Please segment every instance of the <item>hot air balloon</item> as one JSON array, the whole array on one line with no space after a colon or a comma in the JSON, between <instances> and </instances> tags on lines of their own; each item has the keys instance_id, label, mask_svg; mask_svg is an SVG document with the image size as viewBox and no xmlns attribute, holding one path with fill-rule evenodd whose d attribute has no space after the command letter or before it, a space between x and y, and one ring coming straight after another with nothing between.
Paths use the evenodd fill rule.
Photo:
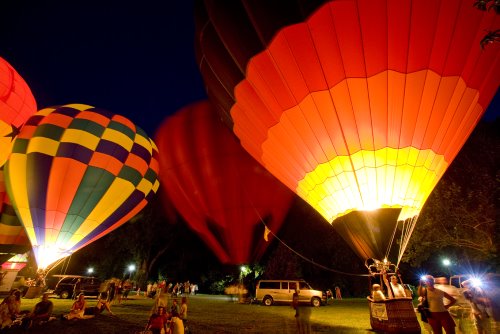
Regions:
<instances>
[{"instance_id":1,"label":"hot air balloon","mask_svg":"<svg viewBox=\"0 0 500 334\"><path fill-rule=\"evenodd\" d=\"M28 261L29 252L27 252L23 254L17 254L11 257L5 262L3 262L1 266L3 270L12 270L19 271L24 268L27 264L29 260Z\"/></svg>"},{"instance_id":2,"label":"hot air balloon","mask_svg":"<svg viewBox=\"0 0 500 334\"><path fill-rule=\"evenodd\" d=\"M139 212L155 193L159 186L157 152L155 144L144 132L125 117L83 104L71 104L58 107L42 109L28 120L15 141L11 156L5 166L7 190L17 213L26 230L32 245L38 266L43 269L119 227Z\"/></svg>"},{"instance_id":3,"label":"hot air balloon","mask_svg":"<svg viewBox=\"0 0 500 334\"><path fill-rule=\"evenodd\" d=\"M264 232L266 228L273 232L278 231L291 204L293 197L292 193L245 152L229 129L219 121L209 102L203 101L185 107L172 116L166 118L156 133L155 138L160 153L161 187L190 227L201 237L223 264L248 264L260 257L268 244L264 239Z\"/></svg>"},{"instance_id":4,"label":"hot air balloon","mask_svg":"<svg viewBox=\"0 0 500 334\"><path fill-rule=\"evenodd\" d=\"M399 263L420 211L429 195L459 151L481 117L498 88L500 81L499 42L481 46L481 41L487 31L499 31L500 21L495 13L476 10L472 1L442 0L395 1L377 0L299 1L291 3L284 1L221 2L205 0L197 4L197 58L209 96L222 117L233 130L246 150L275 176L318 211L346 239L362 259L381 259L390 256L389 247L398 243L399 249L391 261Z\"/></svg>"},{"instance_id":5,"label":"hot air balloon","mask_svg":"<svg viewBox=\"0 0 500 334\"><path fill-rule=\"evenodd\" d=\"M3 263L16 255L28 252L32 248L23 226L17 216L8 196L5 187L3 167L0 167L0 264Z\"/></svg>"},{"instance_id":6,"label":"hot air balloon","mask_svg":"<svg viewBox=\"0 0 500 334\"><path fill-rule=\"evenodd\" d=\"M7 61L0 57L0 166L4 165L11 150L13 141L19 130L29 117L37 111L36 102L29 87L24 80Z\"/></svg>"}]
</instances>

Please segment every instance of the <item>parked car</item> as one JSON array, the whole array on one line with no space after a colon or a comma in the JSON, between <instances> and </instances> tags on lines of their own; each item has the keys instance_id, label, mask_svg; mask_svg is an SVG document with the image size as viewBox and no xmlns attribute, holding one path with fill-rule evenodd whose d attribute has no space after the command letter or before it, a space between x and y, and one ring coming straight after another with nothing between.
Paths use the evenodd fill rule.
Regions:
<instances>
[{"instance_id":1,"label":"parked car","mask_svg":"<svg viewBox=\"0 0 500 334\"><path fill-rule=\"evenodd\" d=\"M63 299L71 298L78 280L80 280L80 292L84 293L86 297L87 296L98 296L100 292L101 280L95 277L75 275L53 275L60 278L55 287L53 293L57 295Z\"/></svg>"},{"instance_id":2,"label":"parked car","mask_svg":"<svg viewBox=\"0 0 500 334\"><path fill-rule=\"evenodd\" d=\"M315 307L319 307L322 303L326 303L326 293L318 290L314 290L308 283L303 280L261 280L257 283L256 290L256 299L264 305L269 306L276 302L288 303L292 303L293 294L297 291L300 303L309 303Z\"/></svg>"}]
</instances>

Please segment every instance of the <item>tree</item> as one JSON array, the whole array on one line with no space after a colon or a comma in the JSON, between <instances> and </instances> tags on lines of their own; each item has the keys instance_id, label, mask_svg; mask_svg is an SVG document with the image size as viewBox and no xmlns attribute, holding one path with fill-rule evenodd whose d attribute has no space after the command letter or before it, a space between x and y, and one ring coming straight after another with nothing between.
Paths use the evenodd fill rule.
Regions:
<instances>
[{"instance_id":1,"label":"tree","mask_svg":"<svg viewBox=\"0 0 500 334\"><path fill-rule=\"evenodd\" d=\"M93 264L98 264L99 269L95 268L102 278L116 277L123 278L126 274L126 268L131 262L136 264L138 268L133 277L142 288L148 280L157 280L159 277L182 281L197 278L199 274L211 266L216 267L218 262L213 254L195 234L191 232L181 217L171 212L165 216L160 197L156 197L136 216L121 227L74 254L72 262L73 268L67 269L71 274L80 272L79 268Z\"/></svg>"},{"instance_id":2,"label":"tree","mask_svg":"<svg viewBox=\"0 0 500 334\"><path fill-rule=\"evenodd\" d=\"M470 260L481 261L493 261L498 268L498 220L499 214L498 207L500 174L499 170L500 162L500 141L499 130L500 118L496 122L484 123L479 124L435 189L429 197L419 218L403 260L414 266L418 266L436 252L451 247Z\"/></svg>"}]
</instances>

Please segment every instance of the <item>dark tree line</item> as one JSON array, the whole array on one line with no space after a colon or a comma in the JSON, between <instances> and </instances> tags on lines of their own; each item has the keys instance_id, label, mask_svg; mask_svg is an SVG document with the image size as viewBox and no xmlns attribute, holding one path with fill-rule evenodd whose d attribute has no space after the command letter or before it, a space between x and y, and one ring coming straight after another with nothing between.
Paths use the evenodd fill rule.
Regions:
<instances>
[{"instance_id":1,"label":"dark tree line","mask_svg":"<svg viewBox=\"0 0 500 334\"><path fill-rule=\"evenodd\" d=\"M496 271L500 270L498 251L499 220L500 146L500 118L493 122L483 122L479 124L457 156L428 199L420 216L405 255L404 260L414 266L418 266L435 256L445 254L450 254L457 258L474 262L484 263L486 269Z\"/></svg>"}]
</instances>

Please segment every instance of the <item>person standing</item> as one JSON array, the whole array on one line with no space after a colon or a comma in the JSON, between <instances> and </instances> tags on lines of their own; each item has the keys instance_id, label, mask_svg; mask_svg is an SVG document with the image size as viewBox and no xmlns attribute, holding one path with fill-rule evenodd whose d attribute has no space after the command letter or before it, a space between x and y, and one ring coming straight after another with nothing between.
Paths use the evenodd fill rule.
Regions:
<instances>
[{"instance_id":1,"label":"person standing","mask_svg":"<svg viewBox=\"0 0 500 334\"><path fill-rule=\"evenodd\" d=\"M302 334L307 334L311 333L311 328L309 319L310 319L311 312L310 307L306 307L299 304L299 292L294 292L292 299L292 306L295 310L295 316L297 327L297 333Z\"/></svg>"},{"instance_id":2,"label":"person standing","mask_svg":"<svg viewBox=\"0 0 500 334\"><path fill-rule=\"evenodd\" d=\"M151 293L152 289L153 286L151 282L148 282L147 287L146 293L146 297L151 297Z\"/></svg>"},{"instance_id":3,"label":"person standing","mask_svg":"<svg viewBox=\"0 0 500 334\"><path fill-rule=\"evenodd\" d=\"M82 279L78 278L74 285L73 290L73 294L72 299L75 300L77 299L81 291L81 280Z\"/></svg>"},{"instance_id":4,"label":"person standing","mask_svg":"<svg viewBox=\"0 0 500 334\"><path fill-rule=\"evenodd\" d=\"M488 315L488 310L491 309L489 299L481 288L472 284L471 280L466 280L462 284L467 290L464 291L463 294L466 300L470 303L473 319L474 325L477 330L478 334L491 334L491 321L489 313Z\"/></svg>"},{"instance_id":5,"label":"person standing","mask_svg":"<svg viewBox=\"0 0 500 334\"><path fill-rule=\"evenodd\" d=\"M122 299L123 295L123 282L119 282L116 287L115 292L115 297L117 300L119 305L120 304L121 304Z\"/></svg>"},{"instance_id":6,"label":"person standing","mask_svg":"<svg viewBox=\"0 0 500 334\"><path fill-rule=\"evenodd\" d=\"M342 300L342 297L340 288L337 285L335 288L335 298L338 300Z\"/></svg>"},{"instance_id":7,"label":"person standing","mask_svg":"<svg viewBox=\"0 0 500 334\"><path fill-rule=\"evenodd\" d=\"M448 309L448 311L452 317L456 325L455 330L457 334L467 334L470 332L469 325L470 312L470 308L469 304L460 291L454 286L449 284L449 280L445 277L437 277L434 279L434 283L435 288L439 289L447 293L451 296L456 299L456 303ZM445 305L450 302L445 297L443 301Z\"/></svg>"},{"instance_id":8,"label":"person standing","mask_svg":"<svg viewBox=\"0 0 500 334\"><path fill-rule=\"evenodd\" d=\"M170 307L170 312L171 314L175 313L179 314L180 312L180 305L179 307L177 299L173 299L172 302L171 309Z\"/></svg>"},{"instance_id":9,"label":"person standing","mask_svg":"<svg viewBox=\"0 0 500 334\"><path fill-rule=\"evenodd\" d=\"M403 286L399 283L396 275L392 275L390 278L390 284L387 279L387 274L383 274L383 279L388 291L388 294L389 298L402 298L406 297L406 294Z\"/></svg>"},{"instance_id":10,"label":"person standing","mask_svg":"<svg viewBox=\"0 0 500 334\"><path fill-rule=\"evenodd\" d=\"M122 296L123 300L128 300L128 296L133 287L133 285L131 281L127 279L127 280L123 282L122 287Z\"/></svg>"},{"instance_id":11,"label":"person standing","mask_svg":"<svg viewBox=\"0 0 500 334\"><path fill-rule=\"evenodd\" d=\"M184 326L183 326L185 331L187 331L187 314L188 310L187 301L187 297L183 296L181 299L180 311L179 312L179 317L182 321Z\"/></svg>"},{"instance_id":12,"label":"person standing","mask_svg":"<svg viewBox=\"0 0 500 334\"><path fill-rule=\"evenodd\" d=\"M443 334L442 329L444 328L447 334L455 334L455 323L447 309L456 303L456 299L451 296L447 293L434 287L434 277L430 275L426 275L420 282L418 289L418 295L428 302L430 313L427 320L432 329L434 334ZM444 304L443 298L450 300L447 305Z\"/></svg>"},{"instance_id":13,"label":"person standing","mask_svg":"<svg viewBox=\"0 0 500 334\"><path fill-rule=\"evenodd\" d=\"M112 303L115 297L116 288L116 284L114 280L111 280L108 286L108 294L107 292L108 300L111 304Z\"/></svg>"}]
</instances>

